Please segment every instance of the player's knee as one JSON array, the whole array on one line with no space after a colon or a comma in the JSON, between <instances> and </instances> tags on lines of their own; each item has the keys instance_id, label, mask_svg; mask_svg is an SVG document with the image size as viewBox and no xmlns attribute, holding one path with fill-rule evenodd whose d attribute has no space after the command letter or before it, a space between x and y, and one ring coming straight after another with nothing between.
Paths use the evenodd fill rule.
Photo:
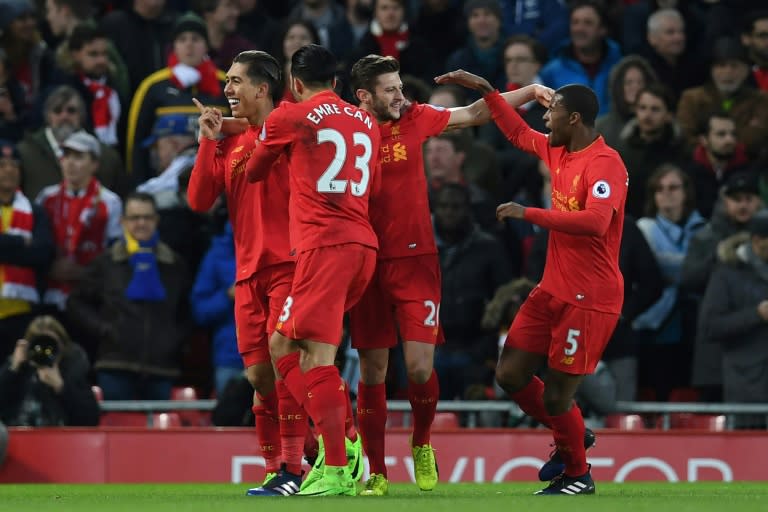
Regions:
<instances>
[{"instance_id":1,"label":"player's knee","mask_svg":"<svg viewBox=\"0 0 768 512\"><path fill-rule=\"evenodd\" d=\"M526 376L514 371L509 366L499 364L496 369L495 376L496 381L502 389L503 389L509 394L515 393L523 389L527 384Z\"/></svg>"},{"instance_id":2,"label":"player's knee","mask_svg":"<svg viewBox=\"0 0 768 512\"><path fill-rule=\"evenodd\" d=\"M247 379L257 393L264 395L270 393L274 387L275 378L274 373L270 364L262 364L249 367L246 373Z\"/></svg>"},{"instance_id":3,"label":"player's knee","mask_svg":"<svg viewBox=\"0 0 768 512\"><path fill-rule=\"evenodd\" d=\"M410 364L407 369L407 374L409 381L418 384L423 384L427 382L431 376L433 368L431 362L432 361L418 361Z\"/></svg>"},{"instance_id":4,"label":"player's knee","mask_svg":"<svg viewBox=\"0 0 768 512\"><path fill-rule=\"evenodd\" d=\"M543 402L547 413L551 416L558 416L567 412L570 407L573 400L571 396L556 389L549 389L545 387L543 395Z\"/></svg>"}]
</instances>

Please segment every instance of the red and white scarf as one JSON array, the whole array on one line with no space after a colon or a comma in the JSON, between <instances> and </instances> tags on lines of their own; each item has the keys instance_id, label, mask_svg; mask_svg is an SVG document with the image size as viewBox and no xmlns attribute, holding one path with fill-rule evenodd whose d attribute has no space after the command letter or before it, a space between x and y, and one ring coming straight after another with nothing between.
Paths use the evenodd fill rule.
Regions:
<instances>
[{"instance_id":1,"label":"red and white scarf","mask_svg":"<svg viewBox=\"0 0 768 512\"><path fill-rule=\"evenodd\" d=\"M39 296L36 286L36 278L34 270L30 268L10 265L1 265L3 279L0 288L0 297L7 299L14 299L27 301L33 303L39 302ZM26 239L31 239L34 226L34 220L31 202L25 197L21 191L16 191L11 205L12 211L10 222L6 230L0 223L0 232L10 235L20 236Z\"/></svg>"},{"instance_id":2,"label":"red and white scarf","mask_svg":"<svg viewBox=\"0 0 768 512\"><path fill-rule=\"evenodd\" d=\"M81 74L81 79L92 95L92 100L90 112L92 122L95 134L102 143L113 146L118 144L117 131L117 125L121 112L121 107L118 95L114 89L107 85L105 76L99 79L93 79Z\"/></svg>"},{"instance_id":3,"label":"red and white scarf","mask_svg":"<svg viewBox=\"0 0 768 512\"><path fill-rule=\"evenodd\" d=\"M196 85L201 94L213 97L218 97L223 95L223 89L217 76L217 68L211 59L206 56L202 63L196 67L193 67L179 62L178 57L173 52L169 55L168 62L168 66L171 70L172 74L170 81L176 87L183 90Z\"/></svg>"}]
</instances>

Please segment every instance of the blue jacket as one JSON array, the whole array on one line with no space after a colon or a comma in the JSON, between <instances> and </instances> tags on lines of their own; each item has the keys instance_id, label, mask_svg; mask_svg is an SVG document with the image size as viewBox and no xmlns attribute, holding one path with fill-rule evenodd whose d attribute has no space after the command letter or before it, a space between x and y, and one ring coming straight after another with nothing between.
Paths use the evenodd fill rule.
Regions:
<instances>
[{"instance_id":1,"label":"blue jacket","mask_svg":"<svg viewBox=\"0 0 768 512\"><path fill-rule=\"evenodd\" d=\"M190 298L193 315L198 324L212 328L213 338L213 366L242 367L242 361L237 348L233 301L229 297L227 292L234 282L236 273L234 243L231 225L227 223L224 233L214 238L199 268Z\"/></svg>"},{"instance_id":2,"label":"blue jacket","mask_svg":"<svg viewBox=\"0 0 768 512\"><path fill-rule=\"evenodd\" d=\"M622 57L620 47L615 41L606 38L606 46L604 56L596 75L591 79L584 67L573 57L570 41L564 43L553 58L541 69L540 74L543 84L555 89L565 85L575 83L585 85L593 89L597 95L600 107L598 115L602 115L608 112L611 106L609 87L609 77L611 69Z\"/></svg>"},{"instance_id":3,"label":"blue jacket","mask_svg":"<svg viewBox=\"0 0 768 512\"><path fill-rule=\"evenodd\" d=\"M550 53L555 51L564 40L569 37L569 12L563 0L500 0L503 15L502 30L508 36L523 33L535 38L545 45Z\"/></svg>"}]
</instances>

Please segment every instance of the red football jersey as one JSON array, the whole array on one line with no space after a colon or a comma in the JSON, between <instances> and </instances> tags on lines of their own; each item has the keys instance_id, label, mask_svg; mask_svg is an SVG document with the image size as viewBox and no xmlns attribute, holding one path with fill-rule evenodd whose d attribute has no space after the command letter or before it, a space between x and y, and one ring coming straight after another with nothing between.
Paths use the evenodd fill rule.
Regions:
<instances>
[{"instance_id":1,"label":"red football jersey","mask_svg":"<svg viewBox=\"0 0 768 512\"><path fill-rule=\"evenodd\" d=\"M377 189L379 180L378 159L380 143L379 129L374 118L364 111L342 100L333 91L323 91L304 102L296 103L283 102L268 116L260 136L261 144L257 145L247 165L250 180L261 180L270 172L269 163L284 153L288 155L290 178L290 214L292 247L301 252L311 249L353 242L378 249L377 239L369 222L368 210L371 189Z\"/></svg>"},{"instance_id":2,"label":"red football jersey","mask_svg":"<svg viewBox=\"0 0 768 512\"><path fill-rule=\"evenodd\" d=\"M272 164L274 172L270 172L266 180L250 184L245 173L245 168L256 144L261 127L251 126L242 134L225 138L218 142L207 139L202 139L187 191L190 208L199 211L207 211L222 192L226 192L227 206L234 236L237 268L236 281L248 278L258 271L269 266L295 260L290 254L288 219L289 188L286 158L282 157Z\"/></svg>"},{"instance_id":3,"label":"red football jersey","mask_svg":"<svg viewBox=\"0 0 768 512\"><path fill-rule=\"evenodd\" d=\"M530 128L498 93L486 95L486 99L494 119L510 141L523 150L539 156L550 169L552 209L526 208L524 219L550 230L545 268L540 287L552 295L566 302L587 309L620 314L622 305L624 284L618 263L628 183L627 170L619 154L605 143L601 136L585 149L575 152L568 152L565 147L550 147L547 136Z\"/></svg>"},{"instance_id":4,"label":"red football jersey","mask_svg":"<svg viewBox=\"0 0 768 512\"><path fill-rule=\"evenodd\" d=\"M381 189L372 200L371 213L371 223L380 240L379 258L392 258L437 253L430 212L422 146L427 139L440 133L446 128L451 112L437 106L414 104L405 111L399 120L385 123L380 126L382 140L380 156L382 176Z\"/></svg>"}]
</instances>

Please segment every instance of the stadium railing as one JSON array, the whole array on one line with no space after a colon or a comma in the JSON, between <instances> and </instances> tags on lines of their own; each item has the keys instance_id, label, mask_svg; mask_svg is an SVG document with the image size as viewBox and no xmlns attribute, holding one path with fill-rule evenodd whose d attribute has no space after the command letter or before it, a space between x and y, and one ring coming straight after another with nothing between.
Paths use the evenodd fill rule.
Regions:
<instances>
[{"instance_id":1,"label":"stadium railing","mask_svg":"<svg viewBox=\"0 0 768 512\"><path fill-rule=\"evenodd\" d=\"M726 428L732 428L735 416L744 414L763 415L768 419L768 403L719 403L667 402L627 402L619 401L615 412L619 413L660 415L660 428L666 430L670 429L670 416L676 413L703 414L721 414L726 416ZM169 400L165 401L99 401L102 412L141 412L147 414L147 425L151 427L154 413L172 411L211 411L215 406L216 400ZM495 412L508 413L514 416L520 416L524 414L515 403L508 401L442 401L437 404L437 410L443 412L467 413L467 427L476 427L478 422L477 415L482 412ZM404 400L389 400L388 405L389 410L395 412L409 412L411 408L410 403Z\"/></svg>"}]
</instances>

